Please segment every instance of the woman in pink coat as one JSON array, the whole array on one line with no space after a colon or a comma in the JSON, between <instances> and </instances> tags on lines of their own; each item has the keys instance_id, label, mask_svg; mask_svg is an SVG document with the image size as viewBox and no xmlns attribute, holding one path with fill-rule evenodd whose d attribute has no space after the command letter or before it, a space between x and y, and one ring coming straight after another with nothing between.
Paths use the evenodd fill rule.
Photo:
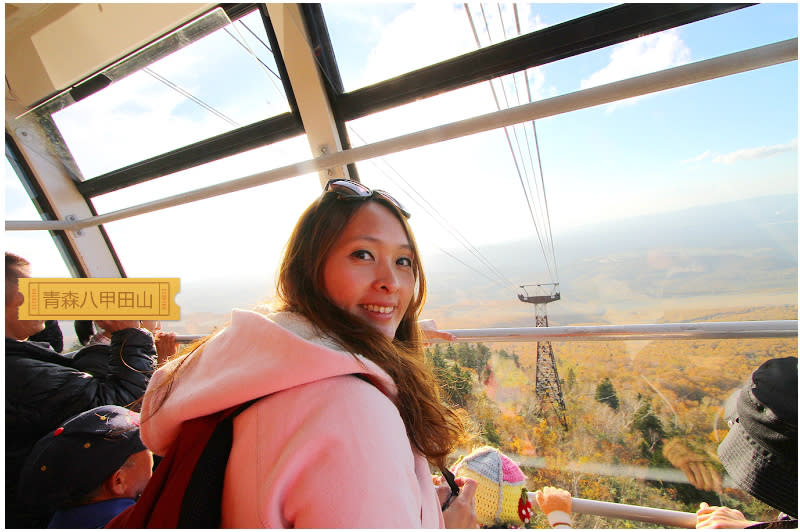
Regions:
<instances>
[{"instance_id":1,"label":"woman in pink coat","mask_svg":"<svg viewBox=\"0 0 800 532\"><path fill-rule=\"evenodd\" d=\"M409 214L389 195L348 180L333 180L301 217L289 241L279 275L277 312L267 315L235 309L230 324L185 356L175 359L156 372L144 397L141 431L142 440L156 454L166 454L184 421L263 397L235 419L233 445L225 476L222 506L222 526L238 528L407 528L476 527L473 480L457 479L462 493L451 497L450 489L434 488L429 464L441 468L464 432L459 415L441 403L433 376L424 363L422 336L417 322L425 296L425 280L414 239L406 220Z\"/></svg>"}]
</instances>

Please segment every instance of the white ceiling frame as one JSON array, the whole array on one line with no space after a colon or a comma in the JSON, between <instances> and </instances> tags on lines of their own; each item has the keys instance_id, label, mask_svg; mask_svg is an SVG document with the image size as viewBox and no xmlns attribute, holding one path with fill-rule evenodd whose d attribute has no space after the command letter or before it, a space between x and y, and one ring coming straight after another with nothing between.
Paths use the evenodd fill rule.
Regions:
<instances>
[{"instance_id":1,"label":"white ceiling frame","mask_svg":"<svg viewBox=\"0 0 800 532\"><path fill-rule=\"evenodd\" d=\"M266 7L275 33L294 94L313 157L318 157L342 151L342 145L334 116L319 67L311 49L310 40L298 4L266 3ZM336 178L350 178L347 166L336 165L319 171L320 184L324 186L328 180Z\"/></svg>"},{"instance_id":2,"label":"white ceiling frame","mask_svg":"<svg viewBox=\"0 0 800 532\"><path fill-rule=\"evenodd\" d=\"M7 94L5 110L5 120L6 130L13 138L22 155L32 172L58 220L78 220L93 216L90 206L78 190L76 182L60 157L50 151L52 145L49 140L47 133L39 122L35 113L16 118L28 109L13 99L9 99ZM110 278L122 277L122 272L118 266L113 254L101 231L100 226L96 225L64 232L69 245L79 261L78 267L89 277ZM71 263L70 257L63 257L67 264Z\"/></svg>"}]
</instances>

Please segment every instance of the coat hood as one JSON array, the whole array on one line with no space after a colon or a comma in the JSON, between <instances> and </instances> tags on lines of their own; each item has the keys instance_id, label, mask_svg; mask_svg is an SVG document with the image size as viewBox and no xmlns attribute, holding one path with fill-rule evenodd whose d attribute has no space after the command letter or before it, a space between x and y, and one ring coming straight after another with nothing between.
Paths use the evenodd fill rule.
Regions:
<instances>
[{"instance_id":1,"label":"coat hood","mask_svg":"<svg viewBox=\"0 0 800 532\"><path fill-rule=\"evenodd\" d=\"M297 386L336 376L352 374L362 375L394 402L398 393L394 382L378 365L362 356L343 351L333 338L320 334L312 324L301 315L284 312L265 315L250 311L234 309L230 325L214 336L200 349L184 362L171 386L162 386L178 361L170 362L154 374L143 400L141 419L141 438L155 454L163 455L171 445L184 421L217 412L248 401Z\"/></svg>"}]
</instances>

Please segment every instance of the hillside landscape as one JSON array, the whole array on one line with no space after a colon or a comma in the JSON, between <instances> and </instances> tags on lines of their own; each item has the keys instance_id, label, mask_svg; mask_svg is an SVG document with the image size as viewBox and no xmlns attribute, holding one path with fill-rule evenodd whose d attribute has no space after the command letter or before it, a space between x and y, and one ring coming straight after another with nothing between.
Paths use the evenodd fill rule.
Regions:
<instances>
[{"instance_id":1,"label":"hillside landscape","mask_svg":"<svg viewBox=\"0 0 800 532\"><path fill-rule=\"evenodd\" d=\"M529 490L548 485L557 485L582 498L694 512L701 501L738 508L751 519L771 519L777 512L735 488L716 457L716 448L727 432L727 425L721 416L723 402L759 364L773 357L797 356L797 339L781 339L621 342L553 342L553 346L565 402L568 430L563 429L549 403L537 404L535 389L536 344L526 343L435 345L427 351L448 401L465 409L472 423L473 439L464 449L485 444L496 446L524 465ZM720 321L796 318L796 305L763 307L670 316L684 321ZM719 473L724 481L720 493L695 489L677 467L683 457ZM576 525L583 528L617 528L642 527L637 523L585 515L576 517ZM540 514L536 526L547 527Z\"/></svg>"},{"instance_id":2,"label":"hillside landscape","mask_svg":"<svg viewBox=\"0 0 800 532\"><path fill-rule=\"evenodd\" d=\"M578 229L555 237L561 300L548 306L549 323L553 325L655 322L672 309L724 308L745 305L794 304L797 298L797 195L766 197L664 214L645 216ZM494 284L468 270L445 269L445 256L426 261L429 278L429 296L425 313L443 327L461 328L533 326L533 307L519 302L511 288ZM480 251L509 278L523 284L548 282L548 275L532 266L542 263L538 246L531 242L513 242L483 247ZM466 261L468 254L453 252Z\"/></svg>"}]
</instances>

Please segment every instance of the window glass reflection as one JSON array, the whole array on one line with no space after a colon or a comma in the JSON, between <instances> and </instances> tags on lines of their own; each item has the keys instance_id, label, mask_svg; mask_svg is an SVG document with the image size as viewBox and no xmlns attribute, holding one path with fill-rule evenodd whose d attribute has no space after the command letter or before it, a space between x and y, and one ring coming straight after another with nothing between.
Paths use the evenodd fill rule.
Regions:
<instances>
[{"instance_id":1,"label":"window glass reflection","mask_svg":"<svg viewBox=\"0 0 800 532\"><path fill-rule=\"evenodd\" d=\"M114 83L105 89L54 114L54 119L83 175L87 179L178 148L288 111L288 105L259 12L255 11L229 25Z\"/></svg>"}]
</instances>

